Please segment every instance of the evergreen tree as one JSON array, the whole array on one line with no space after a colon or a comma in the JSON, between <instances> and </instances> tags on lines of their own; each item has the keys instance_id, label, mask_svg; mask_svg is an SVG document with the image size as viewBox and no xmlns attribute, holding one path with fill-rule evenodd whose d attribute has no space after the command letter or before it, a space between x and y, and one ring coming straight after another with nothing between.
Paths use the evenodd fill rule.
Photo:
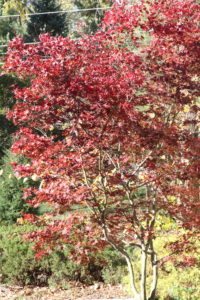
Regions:
<instances>
[{"instance_id":1,"label":"evergreen tree","mask_svg":"<svg viewBox=\"0 0 200 300\"><path fill-rule=\"evenodd\" d=\"M36 15L30 16L29 21L27 21L27 40L29 41L38 40L39 35L43 33L49 33L53 36L64 35L66 35L68 31L66 19L66 15L64 14L46 14L42 15ZM59 5L57 5L55 0L34 0L31 4L31 9L28 10L32 13L35 13L52 12L61 10Z\"/></svg>"},{"instance_id":2,"label":"evergreen tree","mask_svg":"<svg viewBox=\"0 0 200 300\"><path fill-rule=\"evenodd\" d=\"M3 74L5 75L0 74L0 161L4 154L4 150L10 148L12 141L12 134L16 131L17 127L10 121L6 118L6 114L7 110L13 107L16 101L13 94L13 90L10 87L16 84L22 87L23 87L28 83L24 81L22 83L22 81L18 79L12 74L13 75Z\"/></svg>"},{"instance_id":3,"label":"evergreen tree","mask_svg":"<svg viewBox=\"0 0 200 300\"><path fill-rule=\"evenodd\" d=\"M1 75L0 78L0 159L4 154L4 150L9 148L11 145L12 135L15 131L16 130L16 126L12 125L14 124L6 118L6 113L7 109L12 107L14 105L15 101L13 97L12 92L10 86L15 83L18 82L19 84L19 80L18 80L12 76L8 75Z\"/></svg>"},{"instance_id":4,"label":"evergreen tree","mask_svg":"<svg viewBox=\"0 0 200 300\"><path fill-rule=\"evenodd\" d=\"M31 180L25 180L21 178L17 178L14 176L13 169L10 163L14 161L20 162L25 160L14 156L11 152L7 150L1 162L2 164L0 172L0 222L9 223L16 222L17 218L21 217L22 211L27 212L33 211L25 201L23 198L23 194L22 189L30 187Z\"/></svg>"},{"instance_id":5,"label":"evergreen tree","mask_svg":"<svg viewBox=\"0 0 200 300\"><path fill-rule=\"evenodd\" d=\"M16 129L16 127L8 120L7 119L3 110L0 110L0 145L0 158L2 157L4 153L3 150L7 148L9 148L10 145L12 140L12 133L14 133Z\"/></svg>"},{"instance_id":6,"label":"evergreen tree","mask_svg":"<svg viewBox=\"0 0 200 300\"><path fill-rule=\"evenodd\" d=\"M101 22L103 17L106 10L90 10L92 11L88 11L82 12L80 18L85 24L86 25L84 31L86 33L93 33L98 29L99 25ZM82 9L90 9L97 8L108 7L112 5L112 1L102 0L74 0L74 6L75 4L77 8Z\"/></svg>"}]
</instances>

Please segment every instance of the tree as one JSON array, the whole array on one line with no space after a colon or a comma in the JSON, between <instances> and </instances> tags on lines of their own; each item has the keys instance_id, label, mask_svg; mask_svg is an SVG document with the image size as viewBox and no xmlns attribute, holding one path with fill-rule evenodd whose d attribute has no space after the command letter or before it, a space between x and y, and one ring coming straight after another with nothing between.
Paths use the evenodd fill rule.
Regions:
<instances>
[{"instance_id":1,"label":"tree","mask_svg":"<svg viewBox=\"0 0 200 300\"><path fill-rule=\"evenodd\" d=\"M10 40L16 35L24 36L26 29L25 22L22 21L25 19L26 7L26 0L21 1L21 0L4 0L0 1L0 11L1 15L13 15L17 14L21 15L17 18L11 18L13 17L8 18L5 18L1 19L0 26L0 41L4 44L8 42Z\"/></svg>"},{"instance_id":2,"label":"tree","mask_svg":"<svg viewBox=\"0 0 200 300\"><path fill-rule=\"evenodd\" d=\"M4 155L4 151L5 149L10 147L11 146L12 134L16 131L16 127L13 125L11 121L7 120L6 115L5 117L5 112L0 111L0 121L1 125L0 134L0 142L1 140L0 147L0 158Z\"/></svg>"},{"instance_id":3,"label":"tree","mask_svg":"<svg viewBox=\"0 0 200 300\"><path fill-rule=\"evenodd\" d=\"M30 87L15 90L17 102L13 110L7 114L20 129L12 149L16 154L22 154L32 161L29 165L20 166L15 163L15 172L27 177L33 176L41 181L39 190L33 188L25 190L25 196L32 206L36 207L44 202L54 207L52 220L37 220L44 227L28 236L34 241L38 256L49 252L53 247L68 243L76 246L76 252L72 249L71 255L84 262L91 251L97 251L109 243L123 255L129 268L134 299L145 300L155 300L159 265L165 260L158 257L154 249L154 241L160 233L158 229L162 220L169 219L173 225L177 220L177 241L170 244L173 253L179 253L186 248L192 247L189 243L189 236L199 233L199 154L198 109L197 100L200 95L199 83L200 59L199 52L200 32L199 28L200 6L193 1L172 0L146 1L136 5L114 4L112 10L106 13L101 31L77 41L66 38L44 35L40 37L40 43L37 47L24 45L21 39L17 38L11 43L5 68L23 78L30 78ZM141 252L141 287L136 286L129 248L139 248ZM152 285L147 288L146 273L148 263L152 267ZM178 228L185 228L188 232L181 237L178 233ZM149 33L148 44L142 37ZM33 222L37 221L34 215Z\"/></svg>"},{"instance_id":4,"label":"tree","mask_svg":"<svg viewBox=\"0 0 200 300\"><path fill-rule=\"evenodd\" d=\"M1 126L0 131L0 160L4 154L5 150L11 147L13 133L16 131L17 127L10 121L6 118L6 115L7 109L12 108L15 102L15 99L12 90L11 86L17 85L21 87L25 86L25 83L22 82L12 74L10 75L1 73L0 76L0 122Z\"/></svg>"},{"instance_id":5,"label":"tree","mask_svg":"<svg viewBox=\"0 0 200 300\"><path fill-rule=\"evenodd\" d=\"M40 34L49 33L54 36L62 35L67 33L67 29L66 16L65 14L46 14L42 15L36 15L30 16L29 20L27 23L27 38L29 41L38 40ZM56 0L36 0L32 2L31 7L30 9L31 13L37 13L60 11L60 6L56 4Z\"/></svg>"},{"instance_id":6,"label":"tree","mask_svg":"<svg viewBox=\"0 0 200 300\"><path fill-rule=\"evenodd\" d=\"M21 88L27 86L28 82L25 80L22 81L13 74L3 74L3 70L1 70L0 79L0 125L1 123L0 132L0 161L4 153L5 150L10 148L12 143L12 139L14 132L16 132L17 128L13 123L6 118L6 114L8 109L11 109L14 105L16 100L15 99L13 92L13 86L17 86Z\"/></svg>"},{"instance_id":7,"label":"tree","mask_svg":"<svg viewBox=\"0 0 200 300\"><path fill-rule=\"evenodd\" d=\"M85 26L83 29L84 32L89 33L94 33L98 29L104 15L105 11L106 10L93 10L84 12L83 11L79 17L79 23L81 19ZM111 6L112 1L92 0L74 0L74 4L77 8L82 9L87 9L100 8L107 7Z\"/></svg>"},{"instance_id":8,"label":"tree","mask_svg":"<svg viewBox=\"0 0 200 300\"><path fill-rule=\"evenodd\" d=\"M16 222L18 218L22 217L22 212L34 212L34 210L27 204L23 198L23 194L22 189L30 187L31 180L20 178L21 177L16 178L14 175L13 169L10 162L16 161L21 162L25 160L19 157L15 157L12 153L7 150L4 156L1 160L0 181L0 222L8 223L12 223Z\"/></svg>"},{"instance_id":9,"label":"tree","mask_svg":"<svg viewBox=\"0 0 200 300\"><path fill-rule=\"evenodd\" d=\"M69 33L70 37L76 38L81 36L86 33L90 34L95 32L99 27L103 17L107 7L108 9L112 5L112 1L102 0L83 0L85 1L79 0L71 0L66 2L65 0L60 0L59 2L63 10L70 10L67 15L68 15L68 19L70 20L68 24ZM73 10L76 10L76 13L73 12ZM99 9L94 9L96 8L101 8ZM81 11L78 12L77 9Z\"/></svg>"}]
</instances>

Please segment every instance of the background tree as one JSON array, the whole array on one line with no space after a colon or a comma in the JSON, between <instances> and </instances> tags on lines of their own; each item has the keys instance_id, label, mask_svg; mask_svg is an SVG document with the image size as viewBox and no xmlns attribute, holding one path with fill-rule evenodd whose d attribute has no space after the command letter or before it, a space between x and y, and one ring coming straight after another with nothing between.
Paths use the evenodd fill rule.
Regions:
<instances>
[{"instance_id":1,"label":"background tree","mask_svg":"<svg viewBox=\"0 0 200 300\"><path fill-rule=\"evenodd\" d=\"M0 121L1 125L0 130L0 160L4 154L4 150L9 149L11 145L12 141L12 136L15 131L16 131L17 127L10 121L6 118L6 114L8 109L13 107L14 104L16 100L15 100L11 86L17 85L21 87L25 86L25 83L24 83L17 78L12 74L11 75L5 74L1 74L0 77Z\"/></svg>"},{"instance_id":2,"label":"background tree","mask_svg":"<svg viewBox=\"0 0 200 300\"><path fill-rule=\"evenodd\" d=\"M17 18L6 18L0 19L0 39L1 43L5 44L9 41L16 35L24 36L24 35L26 31L26 25L24 21L25 20L25 16L24 16L27 11L26 8L26 0L21 1L17 0L2 0L0 3L0 11L2 16L9 15L17 14L21 15Z\"/></svg>"},{"instance_id":3,"label":"background tree","mask_svg":"<svg viewBox=\"0 0 200 300\"><path fill-rule=\"evenodd\" d=\"M42 15L38 15L30 16L28 21L27 24L27 40L31 41L36 40L38 40L39 35L43 33L49 33L53 36L64 35L66 35L68 31L68 28L66 20L66 15L64 14L46 14ZM29 12L33 13L52 12L61 10L59 5L57 4L55 0L35 0L31 2L31 7L29 7Z\"/></svg>"},{"instance_id":4,"label":"background tree","mask_svg":"<svg viewBox=\"0 0 200 300\"><path fill-rule=\"evenodd\" d=\"M89 252L104 248L109 243L120 252L126 261L130 272L132 288L135 300L155 300L156 295L158 267L163 260L157 257L153 242L160 235L158 228L162 219L168 218L174 226L173 220L177 221L177 240L171 244L172 253L181 254L184 248L192 249L188 237L199 233L199 140L196 131L198 118L189 119L188 110L198 116L197 99L200 95L199 83L200 61L199 50L200 32L199 28L200 6L193 1L169 0L147 2L127 7L125 2L121 5L116 4L105 16L101 32L77 41L61 38L51 38L47 35L42 36L38 47L24 45L21 39L17 38L11 43L5 68L21 77L31 79L29 87L15 90L15 94L18 100L14 108L8 115L20 128L12 150L18 154L22 154L31 161L30 165L15 165L16 175L38 178L41 183L39 189L29 188L24 195L34 208L45 202L53 207L53 218L46 221L38 219L39 224L47 226L29 235L34 242L39 256L49 252L55 246L65 243L76 245L77 252L72 251L71 255L81 261L86 261ZM129 249L139 248L141 255L140 287L136 283ZM147 266L150 262L152 277L151 284L147 290ZM149 32L149 44L144 43L142 31ZM180 228L186 229L188 233L183 235L178 232ZM194 126L196 130L191 130L190 124ZM45 62L42 56L48 57Z\"/></svg>"},{"instance_id":5,"label":"background tree","mask_svg":"<svg viewBox=\"0 0 200 300\"><path fill-rule=\"evenodd\" d=\"M80 14L79 21L83 22L83 32L88 33L93 33L98 29L106 10L92 10L94 11L90 11L82 12ZM111 6L113 1L95 0L74 0L73 2L75 6L79 9L89 9L96 8L109 7Z\"/></svg>"},{"instance_id":6,"label":"background tree","mask_svg":"<svg viewBox=\"0 0 200 300\"><path fill-rule=\"evenodd\" d=\"M20 178L15 177L11 163L15 161L22 162L26 161L23 158L15 157L12 153L7 150L5 154L1 160L0 181L0 222L7 223L15 223L19 217L22 217L22 212L34 212L26 202L23 198L23 194L22 189L30 187L31 180Z\"/></svg>"},{"instance_id":7,"label":"background tree","mask_svg":"<svg viewBox=\"0 0 200 300\"><path fill-rule=\"evenodd\" d=\"M3 7L5 0L0 0L0 15L2 15L3 11Z\"/></svg>"}]
</instances>

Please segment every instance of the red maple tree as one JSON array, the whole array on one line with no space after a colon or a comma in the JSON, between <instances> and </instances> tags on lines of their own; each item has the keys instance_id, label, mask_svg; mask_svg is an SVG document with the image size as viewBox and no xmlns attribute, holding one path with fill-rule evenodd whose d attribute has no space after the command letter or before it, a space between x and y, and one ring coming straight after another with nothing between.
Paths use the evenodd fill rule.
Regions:
<instances>
[{"instance_id":1,"label":"red maple tree","mask_svg":"<svg viewBox=\"0 0 200 300\"><path fill-rule=\"evenodd\" d=\"M28 236L34 241L39 256L60 243L68 243L76 246L76 255L80 261L86 259L89 252L101 249L109 243L123 255L127 262L131 277L134 299L151 300L155 299L159 261L154 249L154 240L157 236L157 221L164 216L178 221L177 225L197 235L199 231L199 152L198 107L200 68L200 5L190 0L162 0L158 1L142 1L134 6L129 3L114 4L112 9L106 13L101 29L94 36L86 36L77 41L66 38L41 35L39 45L25 45L20 38L15 38L10 44L5 69L9 72L15 72L19 77L28 81L28 86L22 89L16 88L15 93L17 101L13 110L7 114L19 128L12 151L31 160L28 165L14 165L16 174L40 180L39 189L31 188L25 191L25 198L34 207L46 202L53 207L51 219L37 219L44 227ZM141 289L136 286L131 258L127 249L136 247L141 248ZM146 278L147 257L150 257L152 268L152 282L149 296L147 296ZM188 244L186 234L181 245ZM178 242L172 246L177 250Z\"/></svg>"}]
</instances>

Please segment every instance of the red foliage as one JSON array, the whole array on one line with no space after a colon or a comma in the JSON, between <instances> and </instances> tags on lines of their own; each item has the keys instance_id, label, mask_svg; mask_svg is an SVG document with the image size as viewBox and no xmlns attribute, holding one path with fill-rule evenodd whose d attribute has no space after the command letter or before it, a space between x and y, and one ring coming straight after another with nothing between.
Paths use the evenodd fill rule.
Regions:
<instances>
[{"instance_id":1,"label":"red foliage","mask_svg":"<svg viewBox=\"0 0 200 300\"><path fill-rule=\"evenodd\" d=\"M149 1L129 7L115 4L112 10L106 13L102 28L93 36L88 36L77 41L66 38L41 35L39 45L25 45L18 36L10 44L6 66L7 71L16 73L20 78L29 80L29 86L23 89L15 88L17 103L8 115L20 128L11 150L32 160L29 166L16 166L16 171L23 176L36 176L41 182L39 189L31 189L26 196L35 195L30 204L36 206L44 202L53 205L53 222L48 221L46 228L32 234L32 239L36 241L36 248L40 251L44 244L57 244L61 241L77 245L77 240L84 243L85 249L103 247L105 243L104 239L110 240L121 246L133 242L148 245L156 235L156 215L165 215L178 220L182 226L188 229L199 228L199 159L198 108L196 101L200 94L199 84L200 70L200 5L190 0L162 0ZM57 215L67 213L62 221L57 220ZM75 215L71 213L75 205L78 209Z\"/></svg>"}]
</instances>

